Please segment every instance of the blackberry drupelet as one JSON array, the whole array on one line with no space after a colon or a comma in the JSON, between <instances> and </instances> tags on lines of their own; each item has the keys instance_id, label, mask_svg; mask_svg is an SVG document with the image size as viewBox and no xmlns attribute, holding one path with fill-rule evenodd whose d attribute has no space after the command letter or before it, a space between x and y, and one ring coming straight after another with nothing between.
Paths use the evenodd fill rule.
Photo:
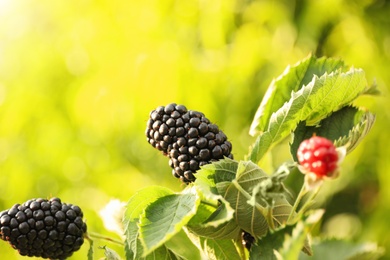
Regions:
<instances>
[{"instance_id":1,"label":"blackberry drupelet","mask_svg":"<svg viewBox=\"0 0 390 260\"><path fill-rule=\"evenodd\" d=\"M83 220L83 214L81 209L75 205L62 203L59 198L53 198L49 200L39 198L29 200L23 204L16 204L10 209L0 212L0 238L9 242L14 249L18 250L21 255L32 257L38 257L54 259L64 259L72 255L75 251L79 250L84 241L84 234L87 228L86 224Z\"/></svg>"},{"instance_id":2,"label":"blackberry drupelet","mask_svg":"<svg viewBox=\"0 0 390 260\"><path fill-rule=\"evenodd\" d=\"M147 123L146 133L147 141L154 147L163 152L163 154L169 157L169 164L175 177L179 178L186 183L193 182L195 179L194 173L202 166L224 158L224 157L233 158L231 153L232 147L225 134L220 130L218 126L210 122L201 112L189 110L184 106L173 103L166 106L161 106L150 112L150 117Z\"/></svg>"}]
</instances>

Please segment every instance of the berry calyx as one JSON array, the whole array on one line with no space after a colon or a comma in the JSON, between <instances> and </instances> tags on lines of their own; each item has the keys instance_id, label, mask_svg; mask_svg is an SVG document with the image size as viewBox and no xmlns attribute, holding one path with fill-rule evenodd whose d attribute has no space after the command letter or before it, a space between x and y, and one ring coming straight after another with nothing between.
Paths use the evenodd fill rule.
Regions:
<instances>
[{"instance_id":1,"label":"berry calyx","mask_svg":"<svg viewBox=\"0 0 390 260\"><path fill-rule=\"evenodd\" d=\"M49 200L40 198L29 200L22 204L15 204L12 208L0 212L0 238L7 242L23 256L48 258L53 259L64 259L72 255L75 251L79 250L84 241L84 234L87 228L86 224L83 220L83 212L78 206L70 204L62 203L59 198L53 198Z\"/></svg>"},{"instance_id":2,"label":"berry calyx","mask_svg":"<svg viewBox=\"0 0 390 260\"><path fill-rule=\"evenodd\" d=\"M297 152L298 161L301 167L299 168L306 173L310 173L315 174L317 178L332 177L338 167L339 156L335 146L334 146L333 142L323 137L318 136L314 136L309 139L303 141L300 145Z\"/></svg>"}]
</instances>

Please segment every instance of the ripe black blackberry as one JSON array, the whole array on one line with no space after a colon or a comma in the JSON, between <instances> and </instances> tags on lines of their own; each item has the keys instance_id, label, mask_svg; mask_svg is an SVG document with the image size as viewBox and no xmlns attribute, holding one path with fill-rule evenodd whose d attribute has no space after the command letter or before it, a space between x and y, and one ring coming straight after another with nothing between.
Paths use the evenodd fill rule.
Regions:
<instances>
[{"instance_id":1,"label":"ripe black blackberry","mask_svg":"<svg viewBox=\"0 0 390 260\"><path fill-rule=\"evenodd\" d=\"M23 256L48 258L53 259L64 259L70 256L81 247L84 241L84 237L87 227L83 219L83 214L81 209L75 205L62 203L59 198L53 198L49 200L39 198L29 200L23 204L16 204L10 209L0 212L0 238L6 241Z\"/></svg>"},{"instance_id":2,"label":"ripe black blackberry","mask_svg":"<svg viewBox=\"0 0 390 260\"><path fill-rule=\"evenodd\" d=\"M195 180L194 174L200 167L213 161L223 159L224 157L233 158L231 153L232 147L225 134L220 130L218 126L210 122L201 112L189 110L184 106L173 103L166 106L161 106L150 112L150 117L147 123L146 134L147 140L151 145L161 151L170 158L169 165L173 168L172 172L175 177L180 178L183 182L188 183Z\"/></svg>"},{"instance_id":3,"label":"ripe black blackberry","mask_svg":"<svg viewBox=\"0 0 390 260\"><path fill-rule=\"evenodd\" d=\"M248 249L246 250L250 250L252 246L255 241L255 239L250 233L243 231L242 234L242 242L245 247L246 248Z\"/></svg>"}]
</instances>

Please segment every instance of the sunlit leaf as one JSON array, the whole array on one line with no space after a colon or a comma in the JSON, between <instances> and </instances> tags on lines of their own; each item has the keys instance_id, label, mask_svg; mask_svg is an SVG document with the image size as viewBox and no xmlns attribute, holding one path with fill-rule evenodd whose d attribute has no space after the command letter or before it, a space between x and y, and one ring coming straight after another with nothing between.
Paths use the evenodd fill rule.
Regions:
<instances>
[{"instance_id":1,"label":"sunlit leaf","mask_svg":"<svg viewBox=\"0 0 390 260\"><path fill-rule=\"evenodd\" d=\"M239 226L244 230L255 236L259 237L265 235L268 230L268 225L266 217L268 213L267 204L263 201L257 200L255 206L250 206L247 202L251 199L251 195L254 187L259 183L267 179L268 178L267 174L262 171L254 164L250 162L240 162L237 174L237 179L230 183L228 187L221 189L220 187L219 191L230 204L235 211L234 216Z\"/></svg>"},{"instance_id":2,"label":"sunlit leaf","mask_svg":"<svg viewBox=\"0 0 390 260\"><path fill-rule=\"evenodd\" d=\"M92 239L90 239L89 242L89 248L88 252L87 257L88 260L92 260L94 259L93 255L94 257L94 250L93 246L94 244Z\"/></svg>"},{"instance_id":3,"label":"sunlit leaf","mask_svg":"<svg viewBox=\"0 0 390 260\"><path fill-rule=\"evenodd\" d=\"M237 249L233 241L234 240L218 239L211 239L201 238L201 245L204 252L208 260L221 260L240 259L240 255L238 254Z\"/></svg>"},{"instance_id":4,"label":"sunlit leaf","mask_svg":"<svg viewBox=\"0 0 390 260\"><path fill-rule=\"evenodd\" d=\"M154 202L147 206L147 207L141 216L138 225L139 227L140 239L144 248L144 255L148 254L163 244L180 231L196 213L200 201L199 197L195 191L195 189L188 189L188 192L184 193L167 195L159 198Z\"/></svg>"},{"instance_id":5,"label":"sunlit leaf","mask_svg":"<svg viewBox=\"0 0 390 260\"><path fill-rule=\"evenodd\" d=\"M326 73L320 77L314 76L312 81L297 91L292 93L289 101L272 114L265 132L259 135L253 147L249 157L250 160L257 163L271 147L285 138L294 130L299 122L305 120L308 125L313 125L333 112L341 108L350 103L366 90L367 85L363 70L353 68L346 72L336 71L329 74Z\"/></svg>"},{"instance_id":6,"label":"sunlit leaf","mask_svg":"<svg viewBox=\"0 0 390 260\"><path fill-rule=\"evenodd\" d=\"M217 227L211 224L208 224L213 222L213 219L211 219L210 222L206 222L198 225L189 225L188 227L190 231L199 236L214 239L233 239L237 237L241 230L241 228L239 227L234 219L232 219L227 222L218 225Z\"/></svg>"},{"instance_id":7,"label":"sunlit leaf","mask_svg":"<svg viewBox=\"0 0 390 260\"><path fill-rule=\"evenodd\" d=\"M153 251L145 257L143 258L138 258L141 260L181 260L181 258L168 249L165 245L163 245Z\"/></svg>"},{"instance_id":8,"label":"sunlit leaf","mask_svg":"<svg viewBox=\"0 0 390 260\"><path fill-rule=\"evenodd\" d=\"M105 260L121 260L121 257L119 256L117 252L110 248L106 246L102 246L104 247L99 248L104 250Z\"/></svg>"},{"instance_id":9,"label":"sunlit leaf","mask_svg":"<svg viewBox=\"0 0 390 260\"><path fill-rule=\"evenodd\" d=\"M253 136L266 131L272 114L289 101L291 97L291 93L297 91L312 80L314 75L320 76L326 73L330 73L333 71L344 68L344 64L342 60L333 58L317 58L311 55L293 66L288 66L281 76L271 82L253 120L250 130L250 134Z\"/></svg>"},{"instance_id":10,"label":"sunlit leaf","mask_svg":"<svg viewBox=\"0 0 390 260\"><path fill-rule=\"evenodd\" d=\"M126 239L125 243L125 247L126 257L128 260L133 259L139 259L143 254L143 248L140 242L139 237L139 230L138 223L141 215L147 206L152 203L158 199L167 195L173 194L173 192L167 188L162 187L158 186L150 186L139 191L132 196L127 204L123 222L124 223Z\"/></svg>"},{"instance_id":11,"label":"sunlit leaf","mask_svg":"<svg viewBox=\"0 0 390 260\"><path fill-rule=\"evenodd\" d=\"M310 216L303 220L296 223L296 224L288 226L284 226L274 232L270 232L251 247L249 260L268 259L272 260L281 259L292 260L297 259L297 256L302 250L310 254L312 253L307 241L307 236L313 227L321 218L323 214L323 210L318 210L313 212Z\"/></svg>"},{"instance_id":12,"label":"sunlit leaf","mask_svg":"<svg viewBox=\"0 0 390 260\"><path fill-rule=\"evenodd\" d=\"M178 256L183 259L192 260L201 260L202 258L201 251L191 240L183 229L180 230L180 231L167 241L165 242L165 246L177 256Z\"/></svg>"},{"instance_id":13,"label":"sunlit leaf","mask_svg":"<svg viewBox=\"0 0 390 260\"><path fill-rule=\"evenodd\" d=\"M222 183L230 183L231 180L234 179L238 163L230 159L226 159L204 166L201 170L197 172L197 178L195 185L200 191L200 196L203 196L202 201L195 216L191 220L188 224L188 228L193 232L201 236L220 239L225 238L236 238L240 228L233 219L234 211L228 202L222 196L218 194L218 190L216 186ZM213 203L214 206L210 206L204 202Z\"/></svg>"},{"instance_id":14,"label":"sunlit leaf","mask_svg":"<svg viewBox=\"0 0 390 260\"><path fill-rule=\"evenodd\" d=\"M311 137L315 134L319 136L325 137L335 142L335 146L342 146L346 145L347 152L351 152L369 132L375 120L375 116L371 113L351 106L347 106L333 113L328 117L322 120L315 126L306 126L304 121L299 124L294 132L294 139L291 145L291 153L296 161L296 153L299 146L302 141Z\"/></svg>"}]
</instances>

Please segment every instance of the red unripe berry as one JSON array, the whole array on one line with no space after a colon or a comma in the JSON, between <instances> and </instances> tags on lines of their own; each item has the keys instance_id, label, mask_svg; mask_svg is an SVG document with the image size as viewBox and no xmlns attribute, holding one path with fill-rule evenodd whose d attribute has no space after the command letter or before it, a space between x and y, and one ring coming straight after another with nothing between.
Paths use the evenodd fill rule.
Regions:
<instances>
[{"instance_id":1,"label":"red unripe berry","mask_svg":"<svg viewBox=\"0 0 390 260\"><path fill-rule=\"evenodd\" d=\"M297 152L298 161L300 165L304 168L304 170L315 174L316 176L321 178L326 176L330 176L336 170L338 166L338 154L334 145L333 142L323 137L314 136L309 139L303 141L300 145Z\"/></svg>"}]
</instances>

